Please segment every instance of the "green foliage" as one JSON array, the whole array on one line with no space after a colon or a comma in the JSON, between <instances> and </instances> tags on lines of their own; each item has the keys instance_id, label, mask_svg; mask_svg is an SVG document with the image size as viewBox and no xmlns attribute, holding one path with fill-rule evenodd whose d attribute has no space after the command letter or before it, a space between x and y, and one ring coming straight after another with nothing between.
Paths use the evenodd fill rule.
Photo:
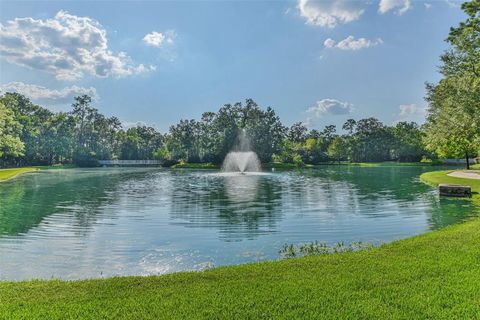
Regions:
<instances>
[{"instance_id":1,"label":"green foliage","mask_svg":"<svg viewBox=\"0 0 480 320\"><path fill-rule=\"evenodd\" d=\"M420 137L424 134L415 123L399 123L393 128L386 126L375 118L362 119L358 121L349 118L342 128L349 133L341 136L336 133L336 127L332 125L326 126L322 131L310 130L302 123L295 123L289 128L284 127L272 108L262 109L250 98L243 103L226 104L216 112L205 112L200 120L181 120L170 128L165 136L152 128L141 124L124 130L116 117L106 117L92 106L92 99L86 95L75 98L71 112L55 114L44 108L33 104L24 96L14 93L5 93L0 100L5 105L4 118L12 123L6 127L17 135L11 139L3 138L1 143L8 143L11 155L3 157L3 166L34 165L46 165L72 163L81 166L96 166L99 159L124 159L128 160L159 159L166 167L181 162L190 163L212 163L217 166L221 164L227 153L238 146L239 133L249 136L251 143L248 148L256 152L263 163L278 162L290 164L294 166L314 165L334 161L374 162L385 161L419 161L423 155L433 156L423 150Z\"/></svg>"},{"instance_id":2,"label":"green foliage","mask_svg":"<svg viewBox=\"0 0 480 320\"><path fill-rule=\"evenodd\" d=\"M191 163L181 162L172 166L173 169L219 169L219 166L212 163Z\"/></svg>"},{"instance_id":3,"label":"green foliage","mask_svg":"<svg viewBox=\"0 0 480 320\"><path fill-rule=\"evenodd\" d=\"M20 138L21 126L19 122L15 119L14 114L11 110L6 108L0 100L0 166L1 164L2 158L4 162L6 159L18 157L23 155L24 149L24 144Z\"/></svg>"},{"instance_id":4,"label":"green foliage","mask_svg":"<svg viewBox=\"0 0 480 320\"><path fill-rule=\"evenodd\" d=\"M81 166L97 166L97 159L116 159L124 157L126 159L152 159L154 151L162 146L162 135L150 127L140 126L124 131L119 120L115 117L107 118L91 106L92 99L87 95L76 97L72 107L72 111L68 113L61 112L56 114L42 107L32 104L28 98L16 93L7 93L0 97L0 165L5 166L34 165L49 165L63 163L74 163Z\"/></svg>"},{"instance_id":5,"label":"green foliage","mask_svg":"<svg viewBox=\"0 0 480 320\"><path fill-rule=\"evenodd\" d=\"M345 319L473 319L480 318L479 302L480 298L480 269L478 261L480 254L480 219L408 239L395 242L367 250L276 261L218 268L201 272L190 272L148 277L123 277L78 281L46 281L0 282L0 319L79 319L96 317L106 319Z\"/></svg>"},{"instance_id":6,"label":"green foliage","mask_svg":"<svg viewBox=\"0 0 480 320\"><path fill-rule=\"evenodd\" d=\"M25 167L23 168L1 169L0 170L0 182L3 181L11 179L17 176L25 173L32 172L39 170L38 168Z\"/></svg>"},{"instance_id":7,"label":"green foliage","mask_svg":"<svg viewBox=\"0 0 480 320\"><path fill-rule=\"evenodd\" d=\"M342 137L336 137L329 146L328 149L327 153L329 157L339 162L343 160L348 160L349 156L349 148L348 143L346 139Z\"/></svg>"},{"instance_id":8,"label":"green foliage","mask_svg":"<svg viewBox=\"0 0 480 320\"><path fill-rule=\"evenodd\" d=\"M304 163L301 156L299 154L295 154L297 155L294 155L292 160L293 164L297 167L301 167L304 166Z\"/></svg>"},{"instance_id":9,"label":"green foliage","mask_svg":"<svg viewBox=\"0 0 480 320\"><path fill-rule=\"evenodd\" d=\"M392 132L394 141L392 152L392 158L404 162L417 162L421 160L426 154L422 141L424 135L417 124L413 122L399 122L392 128Z\"/></svg>"},{"instance_id":10,"label":"green foliage","mask_svg":"<svg viewBox=\"0 0 480 320\"><path fill-rule=\"evenodd\" d=\"M227 103L216 112L207 112L202 115L201 121L191 120L182 120L177 124L171 127L165 141L172 159L178 161L182 160L190 163L201 162L211 162L218 164L222 162L228 152L235 147L240 131L245 130L246 134L253 143L249 147L257 153L262 162L271 162L272 154L280 149L285 129L271 107L263 110L251 99L246 99L245 104L237 103L233 105Z\"/></svg>"},{"instance_id":11,"label":"green foliage","mask_svg":"<svg viewBox=\"0 0 480 320\"><path fill-rule=\"evenodd\" d=\"M163 145L161 148L157 149L154 153L154 158L158 160L164 161L168 161L172 160L172 156L166 145Z\"/></svg>"},{"instance_id":12,"label":"green foliage","mask_svg":"<svg viewBox=\"0 0 480 320\"><path fill-rule=\"evenodd\" d=\"M355 162L374 162L391 160L391 149L393 148L394 140L391 130L377 119L375 118L370 118L359 120L356 125L356 130L350 141L352 146L351 153L351 160Z\"/></svg>"},{"instance_id":13,"label":"green foliage","mask_svg":"<svg viewBox=\"0 0 480 320\"><path fill-rule=\"evenodd\" d=\"M468 16L466 21L460 23L458 27L452 28L446 41L452 46L441 57L442 65L440 69L444 77L437 85L427 84L427 99L429 106L427 121L425 127L426 132L425 141L427 148L435 152L441 157L465 157L468 169L468 158L477 155L480 151L480 26L480 0L463 3L462 8Z\"/></svg>"},{"instance_id":14,"label":"green foliage","mask_svg":"<svg viewBox=\"0 0 480 320\"><path fill-rule=\"evenodd\" d=\"M349 252L357 251L374 248L374 245L370 243L357 242L353 242L347 245L343 242L339 242L332 246L327 245L327 244L316 241L298 245L286 244L280 249L279 253L282 258L292 258L310 256L315 256L331 254Z\"/></svg>"}]
</instances>

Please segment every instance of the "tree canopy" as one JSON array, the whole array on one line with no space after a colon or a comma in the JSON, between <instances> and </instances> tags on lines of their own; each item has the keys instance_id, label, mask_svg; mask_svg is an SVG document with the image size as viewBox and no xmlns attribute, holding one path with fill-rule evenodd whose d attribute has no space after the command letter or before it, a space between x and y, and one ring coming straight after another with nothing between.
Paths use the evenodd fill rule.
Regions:
<instances>
[{"instance_id":1,"label":"tree canopy","mask_svg":"<svg viewBox=\"0 0 480 320\"><path fill-rule=\"evenodd\" d=\"M442 64L440 68L443 77L438 84L427 84L427 100L429 104L427 119L425 126L426 135L425 140L426 147L443 157L464 157L469 168L469 157L477 155L480 149L480 0L463 3L462 8L468 17L465 22L461 22L459 26L451 28L447 41L451 47L440 57Z\"/></svg>"},{"instance_id":2,"label":"tree canopy","mask_svg":"<svg viewBox=\"0 0 480 320\"><path fill-rule=\"evenodd\" d=\"M75 97L71 111L55 113L32 103L28 98L16 93L7 93L0 97L0 159L3 166L73 163L82 166L96 165L101 159L124 159L129 160L158 159L167 164L179 162L210 162L219 165L230 150L235 147L240 131L249 136L251 143L249 148L257 153L262 162L278 161L300 165L307 164L317 164L330 161L383 161L387 160L418 161L426 154L420 138L423 134L415 123L400 123L393 127L387 126L374 118L356 120L350 119L342 126L346 134L340 135L334 125L328 125L322 130L310 130L302 123L295 123L289 128L284 125L271 107L261 108L251 99L246 99L244 103L226 104L215 111L204 112L200 120L181 120L164 134L151 127L139 125L131 128L123 128L119 118L105 116L92 106L92 98L86 95Z\"/></svg>"}]
</instances>

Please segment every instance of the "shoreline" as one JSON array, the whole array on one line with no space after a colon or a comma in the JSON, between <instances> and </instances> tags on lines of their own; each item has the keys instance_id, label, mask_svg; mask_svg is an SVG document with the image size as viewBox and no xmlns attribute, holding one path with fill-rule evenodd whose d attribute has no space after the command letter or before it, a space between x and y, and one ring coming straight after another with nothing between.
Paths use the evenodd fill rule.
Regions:
<instances>
[{"instance_id":1,"label":"shoreline","mask_svg":"<svg viewBox=\"0 0 480 320\"><path fill-rule=\"evenodd\" d=\"M24 174L29 173L35 172L40 170L39 168L31 167L22 167L20 168L16 168L0 169L0 183L12 180Z\"/></svg>"},{"instance_id":2,"label":"shoreline","mask_svg":"<svg viewBox=\"0 0 480 320\"><path fill-rule=\"evenodd\" d=\"M369 250L220 267L200 272L181 272L158 276L132 276L70 281L62 280L1 281L2 301L0 317L17 318L28 315L32 318L86 317L95 314L111 318L209 318L215 315L225 318L251 317L293 318L298 317L317 318L327 314L341 316L347 314L363 317L462 317L471 318L479 315L480 310L474 302L480 298L480 292L474 290L480 283L480 268L474 262L480 250L476 245L480 240L480 219L477 218L439 230L396 241ZM456 308L441 307L454 303Z\"/></svg>"},{"instance_id":3,"label":"shoreline","mask_svg":"<svg viewBox=\"0 0 480 320\"><path fill-rule=\"evenodd\" d=\"M433 171L424 173L420 175L420 180L432 186L437 187L441 184L449 184L466 185L471 187L472 193L472 197L471 199L475 200L480 199L480 179L472 179L461 177L452 176L449 174L456 171L454 170L443 170L441 171ZM467 197L462 199L468 199Z\"/></svg>"}]
</instances>

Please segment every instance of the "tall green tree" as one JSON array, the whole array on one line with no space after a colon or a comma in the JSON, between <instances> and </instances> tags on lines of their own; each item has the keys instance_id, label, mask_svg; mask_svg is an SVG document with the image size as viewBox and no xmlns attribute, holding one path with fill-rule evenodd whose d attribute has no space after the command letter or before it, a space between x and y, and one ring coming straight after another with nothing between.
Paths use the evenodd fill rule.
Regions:
<instances>
[{"instance_id":1,"label":"tall green tree","mask_svg":"<svg viewBox=\"0 0 480 320\"><path fill-rule=\"evenodd\" d=\"M4 161L10 158L15 158L23 155L24 151L24 144L20 138L21 128L21 124L15 119L14 114L11 110L6 108L4 104L0 101L0 161Z\"/></svg>"},{"instance_id":2,"label":"tall green tree","mask_svg":"<svg viewBox=\"0 0 480 320\"><path fill-rule=\"evenodd\" d=\"M420 128L416 123L412 122L399 122L392 128L392 132L394 140L391 151L392 159L397 160L401 162L417 162L421 160L423 156L427 154L422 143L422 139L424 135Z\"/></svg>"},{"instance_id":3,"label":"tall green tree","mask_svg":"<svg viewBox=\"0 0 480 320\"><path fill-rule=\"evenodd\" d=\"M443 157L465 157L466 165L470 169L469 158L478 154L480 142L480 0L474 0L463 4L462 8L467 15L466 21L460 23L457 27L452 28L446 41L452 46L441 57L442 65L440 69L443 77L438 84L427 84L427 99L429 106L426 127L425 143L428 148Z\"/></svg>"}]
</instances>

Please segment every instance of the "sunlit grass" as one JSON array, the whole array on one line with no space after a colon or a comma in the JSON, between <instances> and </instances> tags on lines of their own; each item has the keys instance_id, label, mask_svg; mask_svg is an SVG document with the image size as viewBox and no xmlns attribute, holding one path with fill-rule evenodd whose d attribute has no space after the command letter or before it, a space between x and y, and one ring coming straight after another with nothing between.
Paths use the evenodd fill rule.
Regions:
<instances>
[{"instance_id":1,"label":"sunlit grass","mask_svg":"<svg viewBox=\"0 0 480 320\"><path fill-rule=\"evenodd\" d=\"M39 170L38 168L30 167L26 167L24 168L18 168L4 169L0 169L0 181L5 181L13 178L17 176L25 173L32 172Z\"/></svg>"},{"instance_id":2,"label":"sunlit grass","mask_svg":"<svg viewBox=\"0 0 480 320\"><path fill-rule=\"evenodd\" d=\"M182 169L180 168L189 169L218 169L221 167L212 163L193 163L181 162L171 167L174 169Z\"/></svg>"},{"instance_id":3,"label":"sunlit grass","mask_svg":"<svg viewBox=\"0 0 480 320\"><path fill-rule=\"evenodd\" d=\"M0 319L65 319L69 318L136 319L318 319L322 318L403 319L475 319L480 317L480 245L480 220L474 220L463 224L363 251L341 253L219 268L197 273L180 273L163 276L113 278L104 280L60 281L0 282Z\"/></svg>"},{"instance_id":4,"label":"sunlit grass","mask_svg":"<svg viewBox=\"0 0 480 320\"><path fill-rule=\"evenodd\" d=\"M440 184L450 184L467 185L471 187L473 193L473 197L480 198L480 180L472 179L461 178L448 176L448 173L452 172L452 170L445 171L436 171L424 173L420 176L421 180L437 187Z\"/></svg>"}]
</instances>

